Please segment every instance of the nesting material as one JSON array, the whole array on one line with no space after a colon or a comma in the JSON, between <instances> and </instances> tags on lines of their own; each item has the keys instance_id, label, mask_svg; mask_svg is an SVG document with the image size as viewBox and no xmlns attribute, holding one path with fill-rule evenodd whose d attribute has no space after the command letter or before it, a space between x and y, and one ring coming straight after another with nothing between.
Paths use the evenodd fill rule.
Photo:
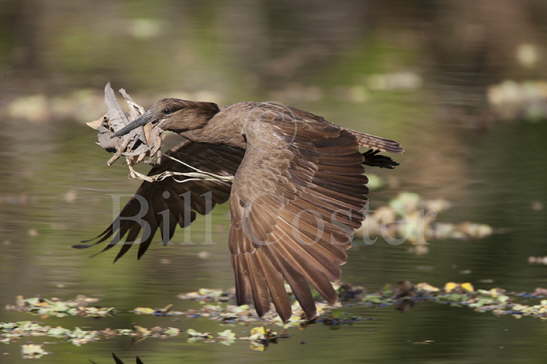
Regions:
<instances>
[{"instance_id":1,"label":"nesting material","mask_svg":"<svg viewBox=\"0 0 547 364\"><path fill-rule=\"evenodd\" d=\"M156 125L150 123L134 129L127 134L120 137L113 136L114 134L145 113L145 109L134 101L124 89L118 90L128 106L127 114L119 104L110 83L107 83L104 90L104 100L108 111L102 118L86 123L90 127L97 131L97 144L102 148L114 154L107 162L108 167L121 157L125 158L131 177L152 183L157 181L161 181L167 178L173 178L176 182L183 183L200 179L227 183L231 182L233 177L220 176L200 170L169 154L162 153L161 147L162 143L162 129ZM155 165L161 164L162 157L168 158L180 164L182 169L189 172L171 171L165 171L157 175L147 176L135 170L133 166L142 162Z\"/></svg>"},{"instance_id":2,"label":"nesting material","mask_svg":"<svg viewBox=\"0 0 547 364\"><path fill-rule=\"evenodd\" d=\"M106 115L99 119L86 124L96 130L98 134L97 144L107 151L114 153L107 163L110 167L121 156L125 157L128 165L131 166L143 162L151 164L159 163L161 159L161 155L160 148L161 144L160 129L150 124L135 129L123 136L119 137L114 136L115 133L136 119L144 113L144 108L133 101L131 97L124 89L120 89L119 92L127 104L129 110L126 114L117 101L116 96L110 84L105 85L105 102L107 109Z\"/></svg>"}]
</instances>

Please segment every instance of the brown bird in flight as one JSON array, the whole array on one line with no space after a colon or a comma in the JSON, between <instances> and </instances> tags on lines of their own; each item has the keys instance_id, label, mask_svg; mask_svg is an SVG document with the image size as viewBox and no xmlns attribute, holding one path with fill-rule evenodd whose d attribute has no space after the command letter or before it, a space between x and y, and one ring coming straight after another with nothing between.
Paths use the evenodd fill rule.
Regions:
<instances>
[{"instance_id":1,"label":"brown bird in flight","mask_svg":"<svg viewBox=\"0 0 547 364\"><path fill-rule=\"evenodd\" d=\"M291 316L291 304L284 285L286 281L309 320L316 317L316 308L310 286L316 290L332 305L338 297L330 282L340 279L340 266L346 262L354 230L360 227L363 220L368 191L364 165L392 168L399 164L378 152L403 152L398 142L340 127L314 114L272 102L242 102L220 109L216 104L168 98L158 101L140 117L113 135L121 136L138 127L151 123L165 131L176 132L184 141L168 151L168 155L188 164L184 165L166 157L149 171L149 177L166 171L193 172L189 165L227 179L221 181L188 177L169 177L152 183L144 182L111 225L85 247L92 246L111 239L103 251L120 244L121 248L115 259L119 259L134 245L138 245L138 259L146 252L156 231L160 230L163 243L168 243L174 234L177 224L186 228L199 214L206 215L218 204L230 201L231 224L229 236L229 246L235 278L237 305L253 303L260 317L269 310L272 302L280 317L285 321ZM369 148L363 154L359 148ZM138 215L141 221L131 218Z\"/></svg>"}]
</instances>

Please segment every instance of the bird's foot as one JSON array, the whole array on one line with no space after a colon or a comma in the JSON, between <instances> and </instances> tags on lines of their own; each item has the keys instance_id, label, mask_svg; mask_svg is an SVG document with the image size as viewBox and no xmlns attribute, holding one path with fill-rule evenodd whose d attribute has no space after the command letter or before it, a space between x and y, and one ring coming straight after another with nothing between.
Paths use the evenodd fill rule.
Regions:
<instances>
[{"instance_id":1,"label":"bird's foot","mask_svg":"<svg viewBox=\"0 0 547 364\"><path fill-rule=\"evenodd\" d=\"M376 167L392 169L400 164L387 156L378 154L381 151L371 149L364 153L363 152L364 160L363 164Z\"/></svg>"}]
</instances>

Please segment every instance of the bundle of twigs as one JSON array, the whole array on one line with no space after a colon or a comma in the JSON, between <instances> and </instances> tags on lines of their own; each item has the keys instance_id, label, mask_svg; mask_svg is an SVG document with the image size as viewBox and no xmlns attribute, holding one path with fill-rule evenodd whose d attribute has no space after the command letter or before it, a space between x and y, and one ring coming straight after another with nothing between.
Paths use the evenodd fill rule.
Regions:
<instances>
[{"instance_id":1,"label":"bundle of twigs","mask_svg":"<svg viewBox=\"0 0 547 364\"><path fill-rule=\"evenodd\" d=\"M127 104L129 111L124 113L109 82L105 87L105 101L107 112L102 118L87 123L87 125L96 130L98 134L97 144L105 150L115 154L106 162L109 167L123 155L129 169L130 177L150 182L161 181L171 176L176 181L181 183L199 179L211 180L223 183L230 182L232 177L216 175L199 169L167 153L163 153L161 149L162 139L162 129L150 123L134 129L127 134L119 137L113 135L146 112L144 108L135 102L123 88L119 92ZM139 163L160 164L162 157L168 158L192 170L191 172L165 171L157 175L147 176L135 170L133 166ZM179 180L174 177L186 177Z\"/></svg>"},{"instance_id":2,"label":"bundle of twigs","mask_svg":"<svg viewBox=\"0 0 547 364\"><path fill-rule=\"evenodd\" d=\"M128 105L129 112L126 114L118 103L114 91L108 82L105 88L105 102L107 109L106 115L99 119L86 124L98 132L98 139L97 144L107 151L115 153L107 163L110 167L119 157L124 156L129 166L142 162L154 164L159 163L161 157L160 146L161 146L160 129L150 124L135 129L123 136L115 138L114 133L121 129L140 116L144 113L144 108L133 101L130 95L123 89L118 90Z\"/></svg>"}]
</instances>

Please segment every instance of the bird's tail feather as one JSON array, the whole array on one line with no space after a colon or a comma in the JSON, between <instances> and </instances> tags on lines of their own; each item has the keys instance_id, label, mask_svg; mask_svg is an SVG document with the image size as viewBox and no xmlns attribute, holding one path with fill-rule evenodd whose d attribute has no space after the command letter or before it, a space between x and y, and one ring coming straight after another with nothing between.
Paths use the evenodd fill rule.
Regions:
<instances>
[{"instance_id":1,"label":"bird's tail feather","mask_svg":"<svg viewBox=\"0 0 547 364\"><path fill-rule=\"evenodd\" d=\"M384 152L392 152L399 153L404 151L400 144L396 141L372 135L348 129L349 133L350 132L356 137L360 147L369 148L374 150L378 150Z\"/></svg>"}]
</instances>

